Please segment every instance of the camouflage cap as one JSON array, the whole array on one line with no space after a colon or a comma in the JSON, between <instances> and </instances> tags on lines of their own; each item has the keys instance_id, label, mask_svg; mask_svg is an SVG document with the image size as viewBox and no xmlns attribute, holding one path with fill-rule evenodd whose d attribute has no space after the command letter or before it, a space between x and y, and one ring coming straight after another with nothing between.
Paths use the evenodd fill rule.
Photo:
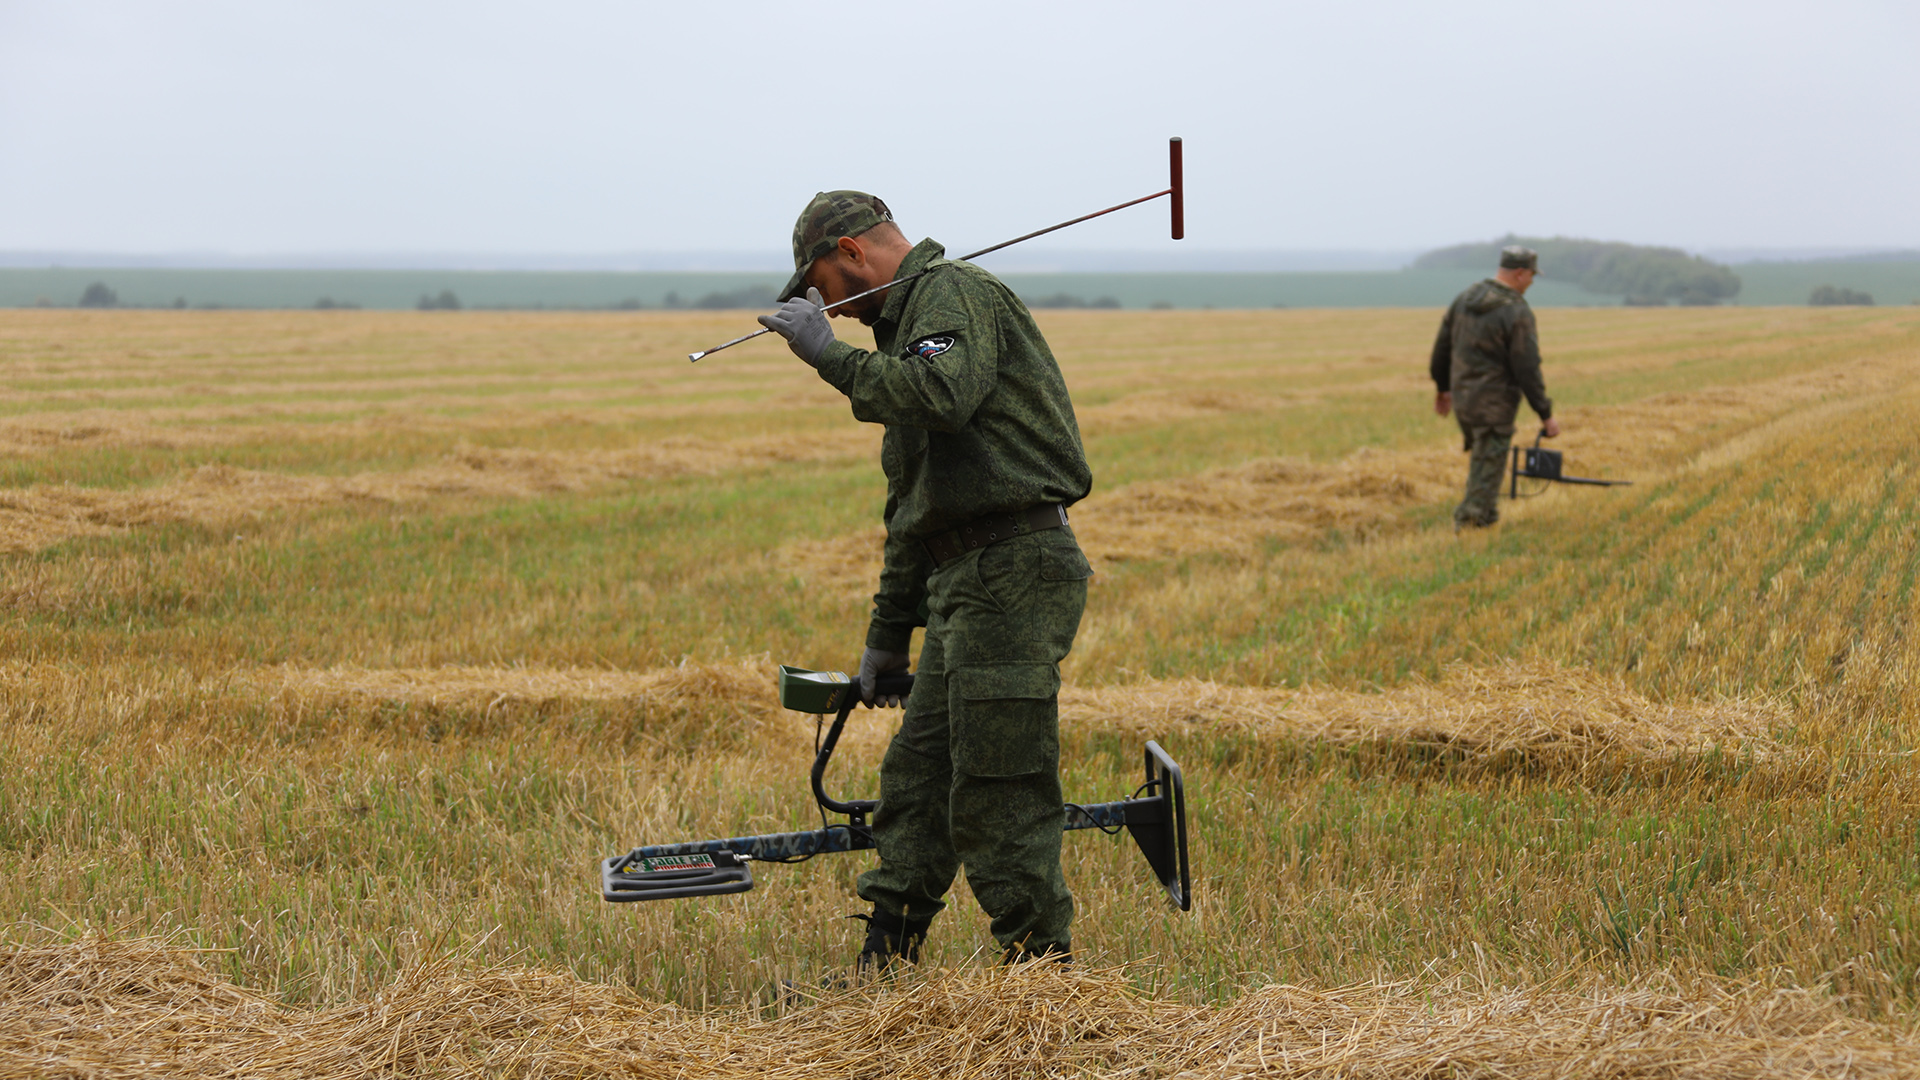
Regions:
<instances>
[{"instance_id":1,"label":"camouflage cap","mask_svg":"<svg viewBox=\"0 0 1920 1080\"><path fill-rule=\"evenodd\" d=\"M1502 269L1529 270L1537 272L1538 253L1534 250L1523 246L1506 246L1500 253L1499 267Z\"/></svg>"},{"instance_id":2,"label":"camouflage cap","mask_svg":"<svg viewBox=\"0 0 1920 1080\"><path fill-rule=\"evenodd\" d=\"M894 220L885 202L875 196L852 189L817 193L798 218L793 233L795 271L778 296L780 303L805 291L805 274L816 259L834 249L840 237L857 237L879 224Z\"/></svg>"}]
</instances>

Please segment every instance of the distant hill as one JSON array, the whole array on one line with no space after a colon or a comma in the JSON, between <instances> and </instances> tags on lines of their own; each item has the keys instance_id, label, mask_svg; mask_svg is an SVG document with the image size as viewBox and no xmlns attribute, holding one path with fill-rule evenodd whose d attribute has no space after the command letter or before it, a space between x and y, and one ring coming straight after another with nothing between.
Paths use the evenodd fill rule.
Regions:
<instances>
[{"instance_id":1,"label":"distant hill","mask_svg":"<svg viewBox=\"0 0 1920 1080\"><path fill-rule=\"evenodd\" d=\"M1571 281L1591 293L1628 298L1628 303L1716 304L1739 295L1741 280L1730 268L1678 249L1563 237L1535 238L1509 235L1494 241L1456 245L1424 253L1412 265L1419 270L1476 269L1489 274L1497 265L1501 247L1519 244L1539 251L1542 275L1546 280Z\"/></svg>"},{"instance_id":2,"label":"distant hill","mask_svg":"<svg viewBox=\"0 0 1920 1080\"><path fill-rule=\"evenodd\" d=\"M1899 251L1882 251L1856 254L1840 257L1833 260L1839 262L1860 263L1909 262L1920 261L1920 250L1903 250Z\"/></svg>"}]
</instances>

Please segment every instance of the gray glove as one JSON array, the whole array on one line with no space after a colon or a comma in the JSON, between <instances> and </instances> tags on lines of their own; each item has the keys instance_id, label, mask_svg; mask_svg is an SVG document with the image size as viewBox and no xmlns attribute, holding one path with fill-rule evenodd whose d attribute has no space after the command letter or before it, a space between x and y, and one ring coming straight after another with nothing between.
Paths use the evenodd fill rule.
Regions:
<instances>
[{"instance_id":1,"label":"gray glove","mask_svg":"<svg viewBox=\"0 0 1920 1080\"><path fill-rule=\"evenodd\" d=\"M904 701L899 695L887 695L875 701L876 677L881 674L907 670L911 660L907 654L890 652L869 647L865 649L859 665L858 678L862 700L871 708L877 706L891 708L900 707Z\"/></svg>"},{"instance_id":2,"label":"gray glove","mask_svg":"<svg viewBox=\"0 0 1920 1080\"><path fill-rule=\"evenodd\" d=\"M759 323L782 336L796 355L811 366L815 366L825 348L834 341L835 337L823 308L823 298L817 289L809 287L805 299L797 297L788 300L775 312L757 318Z\"/></svg>"}]
</instances>

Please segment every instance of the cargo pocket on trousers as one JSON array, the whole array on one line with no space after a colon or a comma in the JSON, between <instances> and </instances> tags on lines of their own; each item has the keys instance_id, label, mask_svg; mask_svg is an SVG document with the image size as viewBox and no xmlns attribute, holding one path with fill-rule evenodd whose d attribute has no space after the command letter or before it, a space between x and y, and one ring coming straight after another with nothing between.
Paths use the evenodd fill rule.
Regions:
<instances>
[{"instance_id":1,"label":"cargo pocket on trousers","mask_svg":"<svg viewBox=\"0 0 1920 1080\"><path fill-rule=\"evenodd\" d=\"M1057 771L1058 764L1057 667L1052 662L968 666L951 672L950 721L953 725L953 761L957 772L980 777L1007 777Z\"/></svg>"}]
</instances>

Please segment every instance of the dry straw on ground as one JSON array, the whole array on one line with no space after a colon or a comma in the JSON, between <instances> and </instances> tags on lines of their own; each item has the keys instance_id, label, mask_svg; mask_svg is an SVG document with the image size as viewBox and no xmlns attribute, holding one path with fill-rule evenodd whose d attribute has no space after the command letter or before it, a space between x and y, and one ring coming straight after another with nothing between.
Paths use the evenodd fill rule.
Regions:
<instances>
[{"instance_id":1,"label":"dry straw on ground","mask_svg":"<svg viewBox=\"0 0 1920 1080\"><path fill-rule=\"evenodd\" d=\"M193 952L152 942L87 938L74 943L18 946L0 957L0 1074L128 1080L168 1077L375 1077L390 1076L768 1078L1234 1077L1261 1076L1588 1078L1876 1077L1913 1074L1920 1066L1920 1044L1910 1034L1850 1018L1818 992L1718 985L1479 989L1460 984L1376 984L1328 989L1274 986L1222 1006L1185 1005L1144 997L1114 971L1058 971L1051 966L918 972L892 983L831 992L774 1014L689 1012L552 972L501 967L466 972L444 963L408 970L373 999L320 1008L293 1007L232 984L208 971Z\"/></svg>"},{"instance_id":2,"label":"dry straw on ground","mask_svg":"<svg viewBox=\"0 0 1920 1080\"><path fill-rule=\"evenodd\" d=\"M48 485L0 491L0 552L33 552L63 541L174 521L224 524L280 511L354 503L400 503L460 497L519 498L582 491L608 484L787 463L850 459L873 453L871 430L849 426L825 432L734 439L670 438L617 450L553 451L462 446L440 463L413 469L342 476L278 473L207 464L152 488L114 489ZM1367 539L1409 530L1409 508L1445 502L1458 484L1462 460L1449 446L1397 451L1363 449L1334 462L1267 458L1174 480L1144 482L1097 493L1074 509L1075 528L1095 560L1155 559L1214 553L1245 555L1264 543L1296 544L1336 532ZM1621 409L1595 410L1598 432L1583 429L1579 414L1563 447L1593 468L1645 466L1645 452L1683 439L1720 420L1762 416L1842 393L1857 401L1908 378L1904 357L1892 357L1745 386L1660 395ZM22 449L105 446L177 447L232 442L243 429L148 422L139 412L117 417L95 410L82 419L20 418L0 425L0 445ZM818 586L851 596L870 588L879 568L879 533L869 528L844 537L787 544L771 556L773 564ZM1294 398L1232 398L1217 394L1145 391L1096 408L1117 422L1264 409L1294 402Z\"/></svg>"},{"instance_id":3,"label":"dry straw on ground","mask_svg":"<svg viewBox=\"0 0 1920 1080\"><path fill-rule=\"evenodd\" d=\"M13 417L0 423L0 452L11 456L103 447L165 449L224 444L236 441L237 431L204 426L169 426L129 419L100 409L88 417Z\"/></svg>"},{"instance_id":4,"label":"dry straw on ground","mask_svg":"<svg viewBox=\"0 0 1920 1080\"><path fill-rule=\"evenodd\" d=\"M1453 488L1456 462L1441 452L1390 453L1365 449L1335 463L1319 464L1297 459L1265 459L1176 480L1138 483L1091 497L1072 508L1072 524L1081 544L1096 561L1153 559L1206 554L1248 555L1264 542L1304 543L1337 529L1353 537L1372 538L1413 528L1405 513L1410 507L1444 500ZM884 528L872 527L829 539L796 541L781 546L770 556L772 565L818 589L851 597L871 592L881 570Z\"/></svg>"},{"instance_id":5,"label":"dry straw on ground","mask_svg":"<svg viewBox=\"0 0 1920 1080\"><path fill-rule=\"evenodd\" d=\"M1364 449L1334 463L1317 464L1301 460L1260 460L1194 477L1136 484L1088 500L1074 510L1074 528L1086 548L1102 560L1169 558L1208 553L1249 553L1264 540L1298 544L1337 530L1356 537L1372 537L1412 527L1404 513L1409 507L1443 501L1456 482L1457 462L1443 452L1389 453Z\"/></svg>"},{"instance_id":6,"label":"dry straw on ground","mask_svg":"<svg viewBox=\"0 0 1920 1080\"><path fill-rule=\"evenodd\" d=\"M1713 750L1769 755L1778 749L1770 733L1786 720L1786 709L1774 703L1748 700L1662 703L1634 692L1619 680L1549 664L1508 662L1488 667L1452 667L1438 683L1416 679L1377 693L1315 689L1294 690L1220 685L1197 680L1158 681L1138 686L1063 691L1062 719L1092 727L1151 733L1185 729L1232 729L1344 745L1368 743L1421 746L1482 759L1509 755L1570 762L1621 753L1658 758Z\"/></svg>"},{"instance_id":7,"label":"dry straw on ground","mask_svg":"<svg viewBox=\"0 0 1920 1080\"><path fill-rule=\"evenodd\" d=\"M254 670L242 676L238 683L304 713L356 717L383 706L412 705L418 719L437 730L453 728L474 736L495 728L513 729L535 717L560 715L585 707L619 718L631 738L663 747L735 748L757 730L798 716L780 711L773 688L773 667L765 662L684 663L645 672L576 668L450 666L402 669L280 667Z\"/></svg>"},{"instance_id":8,"label":"dry straw on ground","mask_svg":"<svg viewBox=\"0 0 1920 1080\"><path fill-rule=\"evenodd\" d=\"M1618 754L1658 758L1720 750L1765 757L1778 751L1770 733L1786 720L1786 710L1775 703L1751 700L1657 702L1637 693L1618 680L1538 662L1451 668L1440 682L1415 681L1377 692L1226 686L1198 680L1159 680L1127 685L1062 690L1061 725L1069 731L1110 731L1148 737L1231 732L1342 745L1375 744L1433 748L1472 758L1521 757L1566 765ZM645 673L569 669L450 667L425 669L265 668L250 677L254 685L321 704L331 700L414 702L479 711L515 704L622 701L655 714L680 708L697 714L752 714L766 719L779 714L772 667L763 661L684 665Z\"/></svg>"},{"instance_id":9,"label":"dry straw on ground","mask_svg":"<svg viewBox=\"0 0 1920 1080\"><path fill-rule=\"evenodd\" d=\"M1302 401L1306 395L1296 392L1284 395L1266 394L1253 395L1191 390L1146 390L1128 393L1112 401L1076 408L1076 418L1084 434L1093 434L1179 421L1209 418L1232 414L1269 411Z\"/></svg>"},{"instance_id":10,"label":"dry straw on ground","mask_svg":"<svg viewBox=\"0 0 1920 1080\"><path fill-rule=\"evenodd\" d=\"M210 464L155 488L123 489L41 486L0 492L0 552L33 552L70 538L111 534L135 527L178 521L226 524L284 510L353 503L401 503L448 497L521 498L583 490L610 484L785 463L831 460L855 456L867 450L867 440L840 434L728 440L674 438L618 450L556 451L462 447L437 464L398 472L371 472L342 477L275 473Z\"/></svg>"},{"instance_id":11,"label":"dry straw on ground","mask_svg":"<svg viewBox=\"0 0 1920 1080\"><path fill-rule=\"evenodd\" d=\"M1338 532L1352 539L1371 540L1409 532L1419 525L1407 513L1415 507L1445 505L1456 499L1466 463L1455 445L1396 451L1363 448L1333 462L1267 458L1176 479L1143 482L1096 493L1072 509L1074 531L1095 562L1164 559L1208 555L1247 556L1267 544L1298 545ZM1569 435L1554 445L1570 454L1571 472L1629 478L1645 485L1671 469L1652 472L1651 453L1698 435L1713 424L1792 410L1782 421L1761 423L1751 438L1735 438L1728 446L1747 449L1779 437L1781 427L1815 424L1832 412L1860 407L1911 378L1905 357L1877 358L1843 371L1822 370L1748 386L1659 395L1626 407L1606 407L1575 415ZM827 539L789 542L771 555L773 565L818 589L852 597L870 592L880 572L884 529L874 527ZM1100 407L1119 416L1136 397L1158 409L1160 400L1149 393ZM1201 402L1191 408L1234 411L1228 402L1191 394ZM1842 395L1824 406L1810 403Z\"/></svg>"},{"instance_id":12,"label":"dry straw on ground","mask_svg":"<svg viewBox=\"0 0 1920 1080\"><path fill-rule=\"evenodd\" d=\"M745 663L687 664L643 672L572 668L450 666L410 669L375 669L339 667L321 669L279 668L258 670L251 679L256 685L324 697L355 697L373 700L423 703L453 707L494 706L505 703L543 704L553 702L681 700L714 703L752 702L757 707L770 708L771 668Z\"/></svg>"}]
</instances>

